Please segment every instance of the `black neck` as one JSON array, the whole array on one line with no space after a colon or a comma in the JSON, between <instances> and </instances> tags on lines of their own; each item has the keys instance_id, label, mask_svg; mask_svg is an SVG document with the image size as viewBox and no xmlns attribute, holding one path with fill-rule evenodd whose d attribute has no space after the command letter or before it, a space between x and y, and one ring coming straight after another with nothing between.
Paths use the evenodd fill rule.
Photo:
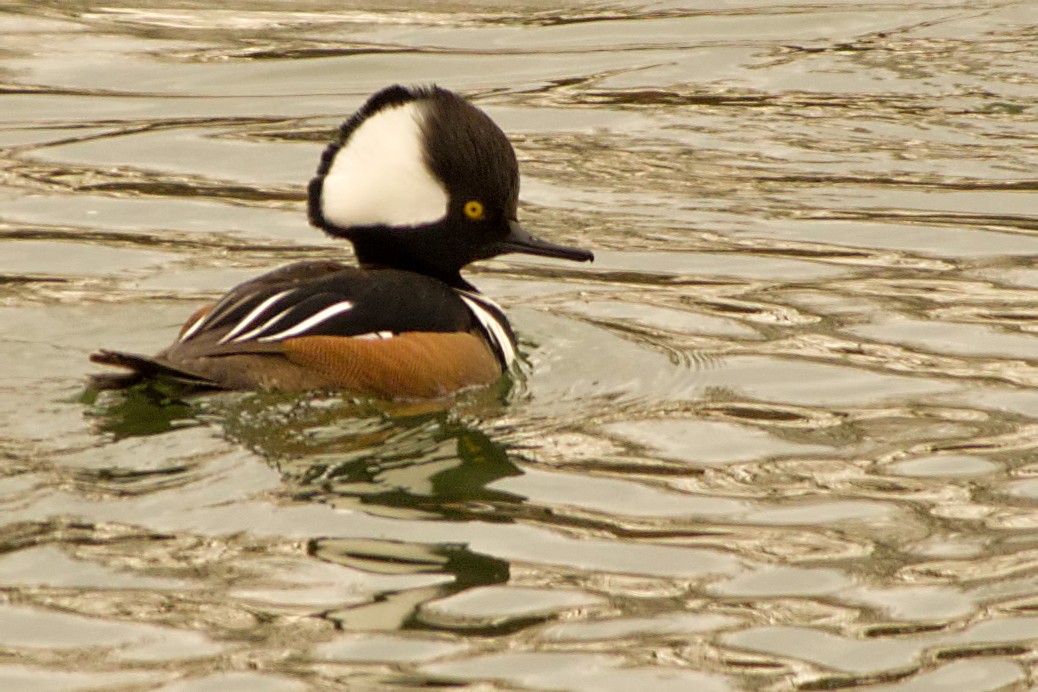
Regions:
<instances>
[{"instance_id":1,"label":"black neck","mask_svg":"<svg viewBox=\"0 0 1038 692\"><path fill-rule=\"evenodd\" d=\"M355 253L358 263L364 268L386 268L414 272L435 278L454 288L477 292L479 291L462 277L459 270L445 270L429 266L425 263L419 262L397 252L389 252L376 248L355 247Z\"/></svg>"},{"instance_id":2,"label":"black neck","mask_svg":"<svg viewBox=\"0 0 1038 692\"><path fill-rule=\"evenodd\" d=\"M363 266L382 267L414 272L435 278L455 288L476 290L460 276L460 270L468 262L460 257L463 249L452 244L453 235L433 229L419 228L402 230L383 228L355 229L347 236L353 245L358 262Z\"/></svg>"}]
</instances>

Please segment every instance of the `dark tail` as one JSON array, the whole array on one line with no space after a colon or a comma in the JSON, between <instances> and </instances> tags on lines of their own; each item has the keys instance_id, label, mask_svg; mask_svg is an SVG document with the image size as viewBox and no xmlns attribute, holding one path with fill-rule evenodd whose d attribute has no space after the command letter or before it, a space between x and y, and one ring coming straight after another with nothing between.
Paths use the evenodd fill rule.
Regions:
<instances>
[{"instance_id":1,"label":"dark tail","mask_svg":"<svg viewBox=\"0 0 1038 692\"><path fill-rule=\"evenodd\" d=\"M125 373L101 374L92 375L90 379L91 386L96 389L121 389L129 387L146 380L171 380L178 383L204 389L216 389L220 388L216 383L209 379L186 370L167 365L145 356L115 351L102 350L90 355L90 362L131 370Z\"/></svg>"}]
</instances>

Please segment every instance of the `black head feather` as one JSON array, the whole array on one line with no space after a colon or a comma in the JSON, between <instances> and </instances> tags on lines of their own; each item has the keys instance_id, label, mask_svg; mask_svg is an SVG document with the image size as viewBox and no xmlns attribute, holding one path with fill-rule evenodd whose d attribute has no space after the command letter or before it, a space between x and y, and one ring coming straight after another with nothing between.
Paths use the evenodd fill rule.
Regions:
<instances>
[{"instance_id":1,"label":"black head feather","mask_svg":"<svg viewBox=\"0 0 1038 692\"><path fill-rule=\"evenodd\" d=\"M337 137L324 151L315 176L309 184L309 216L311 223L331 235L351 240L361 264L387 266L420 272L457 285L467 285L460 277L459 270L470 262L508 252L520 252L581 260L591 259L590 253L565 248L534 239L516 223L520 174L515 153L506 135L486 114L455 93L437 86L408 88L397 85L383 89L368 99L340 128ZM412 103L418 129L421 163L430 178L430 185L440 184L446 195L446 207L441 218L409 224L335 222L325 216L326 178L361 126L381 113ZM389 206L409 193L392 178L392 172L382 168L380 177L354 180L349 191L378 180L376 191L386 190ZM345 171L363 176L356 159L345 159L335 176ZM473 203L478 205L478 216L467 213Z\"/></svg>"}]
</instances>

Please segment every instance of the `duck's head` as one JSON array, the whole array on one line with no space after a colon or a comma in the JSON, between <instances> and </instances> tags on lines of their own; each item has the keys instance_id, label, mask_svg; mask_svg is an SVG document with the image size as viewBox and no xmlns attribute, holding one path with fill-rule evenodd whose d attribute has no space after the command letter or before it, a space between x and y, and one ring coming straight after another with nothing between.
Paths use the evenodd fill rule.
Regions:
<instances>
[{"instance_id":1,"label":"duck's head","mask_svg":"<svg viewBox=\"0 0 1038 692\"><path fill-rule=\"evenodd\" d=\"M393 85L375 94L341 126L337 140L327 147L309 187L309 215L312 223L332 235L351 240L361 263L419 271L453 283L460 282L459 269L471 262L511 252L582 261L593 260L591 251L554 244L532 236L517 220L519 177L516 155L506 136L487 115L453 92L437 87L411 89Z\"/></svg>"}]
</instances>

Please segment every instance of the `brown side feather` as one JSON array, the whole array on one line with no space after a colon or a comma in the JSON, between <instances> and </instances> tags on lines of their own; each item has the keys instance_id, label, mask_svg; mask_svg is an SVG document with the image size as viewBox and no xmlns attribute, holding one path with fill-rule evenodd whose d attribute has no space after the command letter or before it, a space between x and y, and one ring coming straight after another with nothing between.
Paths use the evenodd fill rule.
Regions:
<instances>
[{"instance_id":1,"label":"brown side feather","mask_svg":"<svg viewBox=\"0 0 1038 692\"><path fill-rule=\"evenodd\" d=\"M100 388L121 388L152 377L171 379L200 387L244 390L255 389L277 389L287 391L302 391L314 389L340 389L358 394L400 399L433 398L443 396L464 388L492 383L501 375L501 368L493 352L483 339L471 333L412 332L385 339L361 339L350 337L321 336L303 337L265 344L222 345L211 348L172 348L151 358L105 350L90 357L94 362L133 370L123 375L99 375L94 377L94 385Z\"/></svg>"},{"instance_id":2,"label":"brown side feather","mask_svg":"<svg viewBox=\"0 0 1038 692\"><path fill-rule=\"evenodd\" d=\"M392 398L429 398L442 396L466 387L491 383L501 376L501 368L493 352L483 339L469 333L410 332L387 339L364 339L323 336L301 337L284 341L282 345L284 354L288 361L325 378L327 386Z\"/></svg>"}]
</instances>

